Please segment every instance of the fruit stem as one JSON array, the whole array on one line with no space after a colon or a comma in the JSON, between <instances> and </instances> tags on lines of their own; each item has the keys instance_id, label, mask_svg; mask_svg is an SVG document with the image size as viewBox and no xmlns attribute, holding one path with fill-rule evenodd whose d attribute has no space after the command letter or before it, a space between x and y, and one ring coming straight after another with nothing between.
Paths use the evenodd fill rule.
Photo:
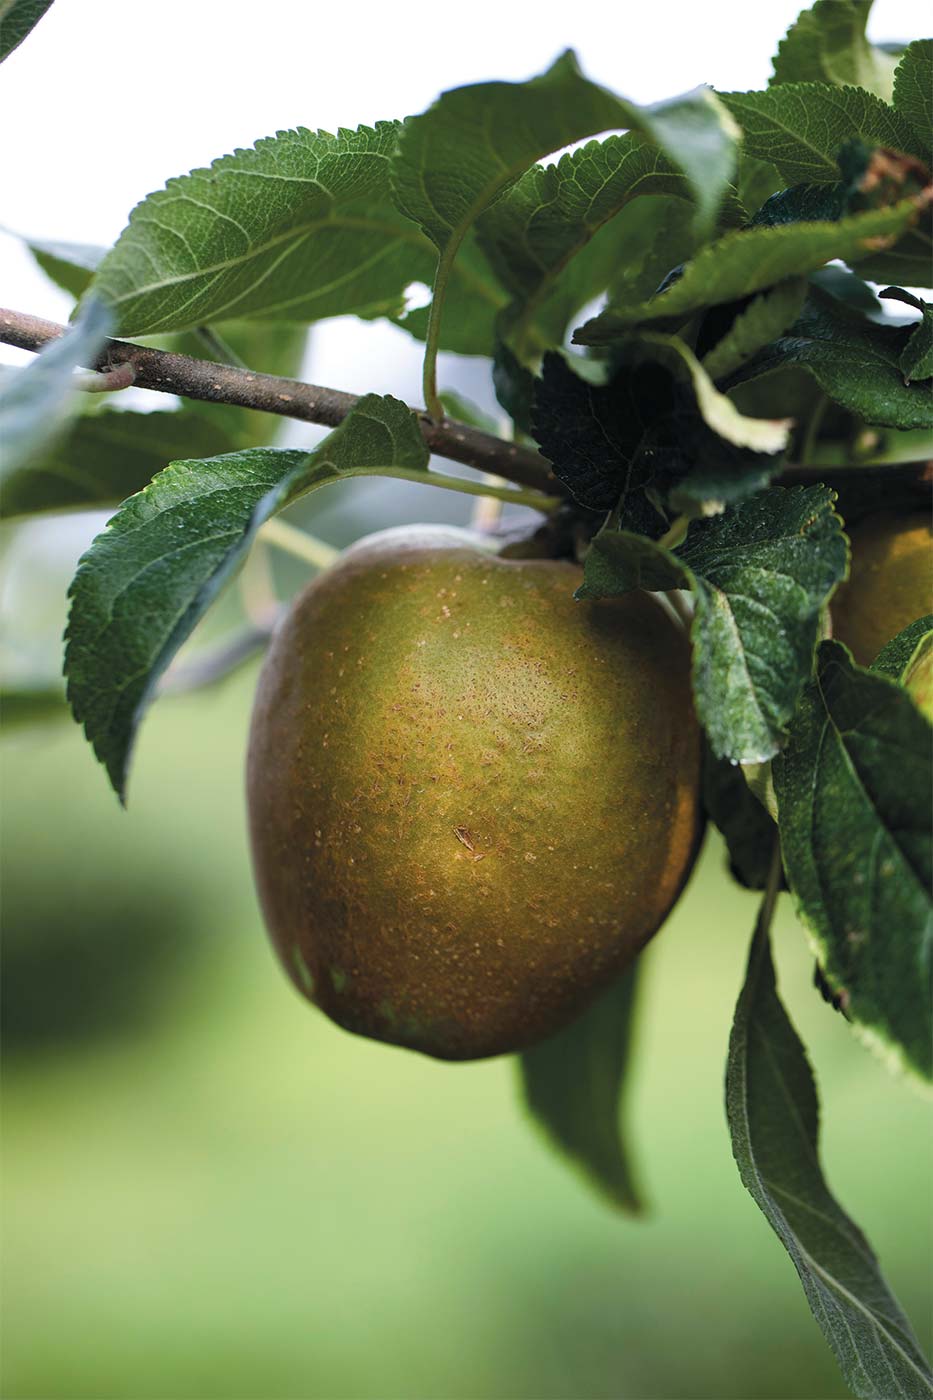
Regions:
<instances>
[{"instance_id":1,"label":"fruit stem","mask_svg":"<svg viewBox=\"0 0 933 1400\"><path fill-rule=\"evenodd\" d=\"M272 519L263 524L258 533L259 539L310 564L321 571L335 562L340 554L339 550L305 531L290 525L280 519Z\"/></svg>"}]
</instances>

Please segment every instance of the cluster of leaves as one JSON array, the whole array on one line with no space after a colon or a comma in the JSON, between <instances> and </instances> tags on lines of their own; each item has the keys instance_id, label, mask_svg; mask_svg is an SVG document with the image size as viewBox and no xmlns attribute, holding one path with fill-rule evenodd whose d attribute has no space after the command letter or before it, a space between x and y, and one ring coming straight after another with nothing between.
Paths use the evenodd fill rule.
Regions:
<instances>
[{"instance_id":1,"label":"cluster of leaves","mask_svg":"<svg viewBox=\"0 0 933 1400\"><path fill-rule=\"evenodd\" d=\"M135 732L162 674L271 516L332 479L366 473L437 482L416 413L389 397L368 394L315 452L276 448L262 416L202 403L145 418L110 407L75 418L66 437L48 438L73 366L86 363L105 315L116 333L197 351L220 334L252 368L295 372L306 326L328 316L386 317L425 343L425 402L436 418L444 412L435 377L439 349L488 357L498 400L564 490L588 547L580 597L605 598L637 588L692 595L693 694L707 737L706 807L726 836L736 877L767 892L735 1018L727 1075L728 1116L741 1177L793 1258L815 1315L858 1396L933 1395L933 1379L865 1241L831 1196L818 1166L816 1093L804 1053L776 993L768 921L783 874L811 937L826 984L857 1029L921 1079L933 1079L933 1011L930 1004L929 725L899 681L933 624L926 618L870 672L822 635L826 604L847 570L847 540L829 486L787 484L788 465L859 463L867 478L928 448L932 429L933 309L899 285L881 294L910 308L901 319L886 316L873 283L930 286L933 41L916 41L894 55L866 40L867 0L815 0L782 41L766 91L716 94L706 88L643 108L585 79L570 53L528 83L489 82L444 93L424 115L347 132L285 131L175 180L142 201L110 251L31 243L44 270L81 300L72 332L0 388L0 417L17 430L3 467L7 515L125 500L81 563L73 585L65 669L72 708L122 798ZM639 1208L616 1117L628 1056L635 981L629 977L565 1032L521 1059L526 1099L548 1133L619 1206ZM430 306L409 310L408 290L429 283Z\"/></svg>"}]
</instances>

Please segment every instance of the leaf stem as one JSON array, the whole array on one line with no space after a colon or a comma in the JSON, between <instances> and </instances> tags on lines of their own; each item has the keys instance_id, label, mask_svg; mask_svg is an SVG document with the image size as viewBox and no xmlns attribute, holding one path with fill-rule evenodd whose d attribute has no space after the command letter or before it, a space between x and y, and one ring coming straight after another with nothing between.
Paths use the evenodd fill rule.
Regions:
<instances>
[{"instance_id":1,"label":"leaf stem","mask_svg":"<svg viewBox=\"0 0 933 1400\"><path fill-rule=\"evenodd\" d=\"M774 841L766 886L756 925L756 933L765 935L769 933L780 889L783 871L780 838L776 834Z\"/></svg>"},{"instance_id":2,"label":"leaf stem","mask_svg":"<svg viewBox=\"0 0 933 1400\"><path fill-rule=\"evenodd\" d=\"M460 239L452 239L440 255L437 266L432 291L432 297L425 337L425 348L423 364L423 391L426 412L434 422L439 423L444 419L444 410L437 391L437 362L443 302L454 258L459 247Z\"/></svg>"},{"instance_id":3,"label":"leaf stem","mask_svg":"<svg viewBox=\"0 0 933 1400\"><path fill-rule=\"evenodd\" d=\"M244 369L249 368L233 348L209 324L197 328L195 333L206 349L222 363Z\"/></svg>"},{"instance_id":4,"label":"leaf stem","mask_svg":"<svg viewBox=\"0 0 933 1400\"><path fill-rule=\"evenodd\" d=\"M658 546L665 549L673 550L685 539L690 522L688 515L683 514L676 517L669 529L657 542Z\"/></svg>"},{"instance_id":5,"label":"leaf stem","mask_svg":"<svg viewBox=\"0 0 933 1400\"><path fill-rule=\"evenodd\" d=\"M274 518L262 524L257 537L264 542L292 555L320 570L326 569L336 561L341 551L303 530L297 528L278 518Z\"/></svg>"}]
</instances>

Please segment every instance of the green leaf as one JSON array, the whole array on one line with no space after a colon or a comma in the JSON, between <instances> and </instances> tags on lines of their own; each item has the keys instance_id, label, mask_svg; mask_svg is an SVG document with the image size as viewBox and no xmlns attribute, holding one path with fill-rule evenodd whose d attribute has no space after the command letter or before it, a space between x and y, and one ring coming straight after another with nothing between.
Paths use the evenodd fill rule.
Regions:
<instances>
[{"instance_id":1,"label":"green leaf","mask_svg":"<svg viewBox=\"0 0 933 1400\"><path fill-rule=\"evenodd\" d=\"M128 764L136 731L161 675L195 625L242 562L261 523L297 497L329 481L353 475L399 474L408 478L426 478L428 452L414 414L396 399L368 394L313 453L282 449L252 449L203 461L175 461L139 494L126 501L83 557L72 585L65 668L71 705L122 801L125 797Z\"/></svg>"},{"instance_id":2,"label":"green leaf","mask_svg":"<svg viewBox=\"0 0 933 1400\"><path fill-rule=\"evenodd\" d=\"M406 121L392 167L397 206L423 229L442 254L455 245L491 202L535 161L567 144L614 127L635 127L655 143L683 170L699 208L706 219L714 214L730 176L735 146L735 129L707 87L648 107L640 107L583 78L573 54L566 51L547 72L524 83L493 82L471 85L445 92L426 113Z\"/></svg>"},{"instance_id":3,"label":"green leaf","mask_svg":"<svg viewBox=\"0 0 933 1400\"><path fill-rule=\"evenodd\" d=\"M803 1047L778 996L768 934L769 906L767 899L752 942L745 982L737 1004L730 1041L726 1074L726 1107L734 1154L742 1181L789 1254L801 1281L808 1303L853 1393L868 1400L916 1400L933 1395L933 1378L907 1320L886 1283L868 1241L830 1192L820 1165L818 1151L819 1108L814 1080Z\"/></svg>"},{"instance_id":4,"label":"green leaf","mask_svg":"<svg viewBox=\"0 0 933 1400\"><path fill-rule=\"evenodd\" d=\"M782 84L764 91L726 93L719 96L743 129L743 147L747 155L772 163L785 183L835 183L838 179L837 154L842 145L855 137L869 147L882 146L922 157L925 149L908 120L873 94L856 87L840 88L817 82Z\"/></svg>"},{"instance_id":5,"label":"green leaf","mask_svg":"<svg viewBox=\"0 0 933 1400\"><path fill-rule=\"evenodd\" d=\"M912 622L885 645L872 662L869 669L904 683L914 665L928 653L933 642L933 615L926 615Z\"/></svg>"},{"instance_id":6,"label":"green leaf","mask_svg":"<svg viewBox=\"0 0 933 1400\"><path fill-rule=\"evenodd\" d=\"M162 467L186 454L202 456L220 454L234 447L224 430L189 410L142 413L106 408L99 412L78 417L69 430L44 456L16 470L5 480L0 506L0 515L10 517L45 511L93 508L117 502L143 488Z\"/></svg>"},{"instance_id":7,"label":"green leaf","mask_svg":"<svg viewBox=\"0 0 933 1400\"><path fill-rule=\"evenodd\" d=\"M664 529L664 518L644 493L654 479L657 465L654 450L657 425L675 411L674 387L667 371L651 363L624 369L608 384L593 381L575 372L562 355L553 352L544 357L541 379L535 383L531 430L544 456L553 464L555 473L579 503L593 510L616 510L618 523L642 533L657 534ZM586 372L586 362L577 362L581 372Z\"/></svg>"},{"instance_id":8,"label":"green leaf","mask_svg":"<svg viewBox=\"0 0 933 1400\"><path fill-rule=\"evenodd\" d=\"M4 376L0 391L0 481L6 481L17 471L39 458L50 447L75 408L76 394L73 385L75 369L92 363L103 346L112 323L109 309L97 300L88 303L80 319L59 338L49 343L27 366Z\"/></svg>"},{"instance_id":9,"label":"green leaf","mask_svg":"<svg viewBox=\"0 0 933 1400\"><path fill-rule=\"evenodd\" d=\"M802 314L786 334L769 344L738 369L725 384L727 388L794 366L806 370L831 400L870 424L901 429L918 429L933 426L933 407L927 387L920 383L905 385L901 360L915 327L886 326L865 318L820 289L813 286Z\"/></svg>"},{"instance_id":10,"label":"green leaf","mask_svg":"<svg viewBox=\"0 0 933 1400\"><path fill-rule=\"evenodd\" d=\"M897 67L894 80L893 104L902 119L908 122L917 140L920 154L930 163L933 158L933 77L933 39L923 39L910 43Z\"/></svg>"},{"instance_id":11,"label":"green leaf","mask_svg":"<svg viewBox=\"0 0 933 1400\"><path fill-rule=\"evenodd\" d=\"M741 766L716 758L707 745L703 771L703 805L710 818L725 839L732 876L745 888L763 890L766 886L777 834L775 823L749 785Z\"/></svg>"},{"instance_id":12,"label":"green leaf","mask_svg":"<svg viewBox=\"0 0 933 1400\"><path fill-rule=\"evenodd\" d=\"M538 305L574 258L635 196L668 194L689 203L692 192L687 178L659 149L632 133L591 142L549 166L532 165L478 220L479 239L500 280L519 305L520 326L532 325ZM603 291L611 279L612 267L621 261L610 243L608 257L601 260L591 282L576 286L573 311Z\"/></svg>"},{"instance_id":13,"label":"green leaf","mask_svg":"<svg viewBox=\"0 0 933 1400\"><path fill-rule=\"evenodd\" d=\"M702 308L739 299L785 280L811 272L836 257L854 263L872 251L872 241L882 239L893 241L917 219L918 205L911 197L891 207L853 214L835 221L801 222L775 227L758 226L730 232L700 250L685 267L681 276L664 290L645 302L613 303L574 334L574 342L589 345L609 344L638 322L655 321L676 323Z\"/></svg>"},{"instance_id":14,"label":"green leaf","mask_svg":"<svg viewBox=\"0 0 933 1400\"><path fill-rule=\"evenodd\" d=\"M899 358L898 363L906 384L933 378L933 305L898 287L888 287L878 294L882 298L900 301L920 311L922 320L912 329L908 340Z\"/></svg>"},{"instance_id":15,"label":"green leaf","mask_svg":"<svg viewBox=\"0 0 933 1400\"><path fill-rule=\"evenodd\" d=\"M52 0L0 0L0 62L7 58L23 41L51 6Z\"/></svg>"},{"instance_id":16,"label":"green leaf","mask_svg":"<svg viewBox=\"0 0 933 1400\"><path fill-rule=\"evenodd\" d=\"M100 263L106 255L107 249L101 246L28 238L22 238L40 267L56 285L77 299L84 293Z\"/></svg>"},{"instance_id":17,"label":"green leaf","mask_svg":"<svg viewBox=\"0 0 933 1400\"><path fill-rule=\"evenodd\" d=\"M616 373L608 383L601 382L603 367L577 358L577 374L561 355L546 355L541 379L537 384L532 426L535 439L561 479L580 503L595 509L615 509L614 525L649 535L660 533L664 518L657 506L657 495L668 490L673 509L695 514L721 509L725 501L738 499L760 488L780 466L776 454L787 444L788 423L745 417L714 385L687 345L676 338L645 334L619 343Z\"/></svg>"},{"instance_id":18,"label":"green leaf","mask_svg":"<svg viewBox=\"0 0 933 1400\"><path fill-rule=\"evenodd\" d=\"M801 917L811 933L826 980L865 1039L880 1045L891 1060L929 1080L933 1075L933 1000L930 983L933 940L931 917L931 826L930 727L905 690L884 675L856 668L840 643L825 642L820 645L815 679L808 685L792 725L787 750L772 764L785 866Z\"/></svg>"},{"instance_id":19,"label":"green leaf","mask_svg":"<svg viewBox=\"0 0 933 1400\"><path fill-rule=\"evenodd\" d=\"M807 292L807 280L798 277L783 281L756 297L736 317L728 331L702 359L702 367L711 380L723 378L737 368L759 349L776 338L797 319L803 307Z\"/></svg>"},{"instance_id":20,"label":"green leaf","mask_svg":"<svg viewBox=\"0 0 933 1400\"><path fill-rule=\"evenodd\" d=\"M92 285L113 304L120 333L134 336L182 330L242 317L308 322L348 313L369 318L401 315L408 283L431 280L434 258L426 239L392 207L388 186L388 163L398 137L399 123L381 122L375 127L337 133L287 130L172 181L137 205L123 234L101 264Z\"/></svg>"},{"instance_id":21,"label":"green leaf","mask_svg":"<svg viewBox=\"0 0 933 1400\"><path fill-rule=\"evenodd\" d=\"M834 494L819 484L808 488L773 488L712 517L692 522L682 545L673 551L621 531L604 530L594 539L585 563L584 582L577 596L593 598L618 595L638 586L660 592L689 585L694 597L695 615L692 627L694 703L715 755L733 762L758 763L774 756L783 744L802 689L810 675L823 607L847 569L847 550L840 519L833 511Z\"/></svg>"},{"instance_id":22,"label":"green leaf","mask_svg":"<svg viewBox=\"0 0 933 1400\"><path fill-rule=\"evenodd\" d=\"M748 215L753 215L769 197L781 189L783 182L774 166L768 161L751 156L743 150L739 157L736 186L739 201Z\"/></svg>"},{"instance_id":23,"label":"green leaf","mask_svg":"<svg viewBox=\"0 0 933 1400\"><path fill-rule=\"evenodd\" d=\"M530 1112L551 1145L570 1159L600 1193L622 1210L638 1215L644 1209L618 1119L631 1059L633 1017L638 975L637 962L565 1029L521 1054L519 1063L523 1095Z\"/></svg>"},{"instance_id":24,"label":"green leaf","mask_svg":"<svg viewBox=\"0 0 933 1400\"><path fill-rule=\"evenodd\" d=\"M546 73L525 83L492 82L463 87L444 93L427 112L405 122L391 169L396 206L422 229L438 250L426 361L426 388L429 398L433 371L432 356L448 282L461 241L485 209L540 157L585 137L615 127L636 127L672 159L688 180L701 225L711 221L725 191L735 158L736 130L731 119L707 87L643 109L584 79L571 52L565 53Z\"/></svg>"},{"instance_id":25,"label":"green leaf","mask_svg":"<svg viewBox=\"0 0 933 1400\"><path fill-rule=\"evenodd\" d=\"M865 29L873 0L816 0L811 8L802 12L780 44L774 63L774 73L771 84L817 81L866 89L887 102L891 99L896 61L887 53L868 42Z\"/></svg>"}]
</instances>

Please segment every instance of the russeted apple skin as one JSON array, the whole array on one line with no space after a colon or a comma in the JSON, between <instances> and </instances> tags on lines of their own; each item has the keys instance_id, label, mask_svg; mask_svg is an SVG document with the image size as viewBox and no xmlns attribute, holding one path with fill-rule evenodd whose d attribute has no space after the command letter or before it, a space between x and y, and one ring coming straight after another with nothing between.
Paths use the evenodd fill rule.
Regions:
<instances>
[{"instance_id":1,"label":"russeted apple skin","mask_svg":"<svg viewBox=\"0 0 933 1400\"><path fill-rule=\"evenodd\" d=\"M656 599L642 593L595 603L572 598L582 572L570 562L499 559L466 531L408 526L362 540L298 596L273 640L257 689L248 758L248 799L255 874L265 918L281 960L298 989L347 1030L456 1061L522 1049L560 1027L633 958L663 922L690 872L698 843L699 733L691 705L688 646L681 630Z\"/></svg>"},{"instance_id":2,"label":"russeted apple skin","mask_svg":"<svg viewBox=\"0 0 933 1400\"><path fill-rule=\"evenodd\" d=\"M848 530L851 544L850 578L836 591L831 606L833 637L847 645L858 665L868 666L892 637L933 608L933 531L929 511L882 512L869 516Z\"/></svg>"}]
</instances>

